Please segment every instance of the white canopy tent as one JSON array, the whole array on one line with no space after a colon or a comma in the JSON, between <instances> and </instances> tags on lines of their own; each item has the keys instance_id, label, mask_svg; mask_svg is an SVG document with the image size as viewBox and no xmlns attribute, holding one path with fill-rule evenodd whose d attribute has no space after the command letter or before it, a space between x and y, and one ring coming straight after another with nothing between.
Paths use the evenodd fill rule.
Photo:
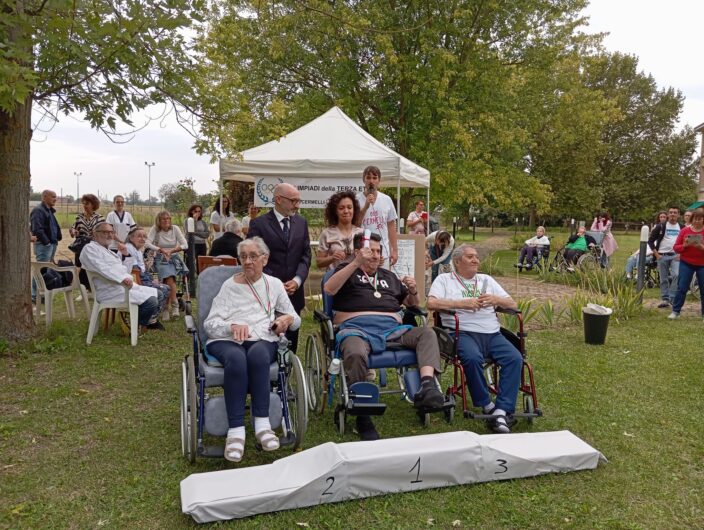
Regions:
<instances>
[{"instance_id":1,"label":"white canopy tent","mask_svg":"<svg viewBox=\"0 0 704 530\"><path fill-rule=\"evenodd\" d=\"M333 107L321 116L281 138L250 149L243 152L240 159L220 160L220 181L229 180L253 182L262 177L277 177L286 181L290 178L324 178L353 179L357 182L361 181L363 169L370 164L380 167L383 187L396 187L399 192L401 187L423 187L427 189L429 202L430 172L400 155L374 138L337 107ZM397 199L397 209L401 205Z\"/></svg>"}]
</instances>

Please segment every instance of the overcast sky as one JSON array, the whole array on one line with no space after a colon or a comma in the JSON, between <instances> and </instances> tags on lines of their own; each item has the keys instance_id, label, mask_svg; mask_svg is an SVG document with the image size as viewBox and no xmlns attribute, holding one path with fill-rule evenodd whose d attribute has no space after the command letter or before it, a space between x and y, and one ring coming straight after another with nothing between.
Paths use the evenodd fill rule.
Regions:
<instances>
[{"instance_id":1,"label":"overcast sky","mask_svg":"<svg viewBox=\"0 0 704 530\"><path fill-rule=\"evenodd\" d=\"M132 141L124 144L113 144L104 134L92 131L86 123L76 119L63 117L50 132L35 131L31 149L32 186L36 190L49 188L76 196L77 177L73 173L80 173L79 188L81 194L90 192L110 197L118 193L124 194L136 189L143 198L147 197L149 182L145 161L156 164L151 171L151 194L156 197L159 186L187 177L194 178L198 193L213 191L218 177L217 165L210 165L208 157L196 155L192 149L193 139L170 118L153 122L144 130L138 132ZM607 50L627 52L638 56L640 69L653 75L660 87L671 86L680 90L686 98L680 122L694 127L704 121L704 53L701 47L701 24L704 19L704 0L593 0L585 12L590 18L589 32L610 32L604 42Z\"/></svg>"}]
</instances>

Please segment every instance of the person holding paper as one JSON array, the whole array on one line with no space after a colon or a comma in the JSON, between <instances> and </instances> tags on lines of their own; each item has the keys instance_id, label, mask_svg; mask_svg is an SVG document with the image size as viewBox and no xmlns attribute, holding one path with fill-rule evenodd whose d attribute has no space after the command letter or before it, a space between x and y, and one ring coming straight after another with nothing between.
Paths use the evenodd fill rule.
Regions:
<instances>
[{"instance_id":1,"label":"person holding paper","mask_svg":"<svg viewBox=\"0 0 704 530\"><path fill-rule=\"evenodd\" d=\"M455 310L459 318L460 335L454 339L458 341L458 352L461 359L474 406L482 408L484 414L491 414L493 419L489 424L495 433L510 433L508 417L515 412L515 405L518 392L523 361L522 354L500 333L500 325L494 308L517 309L517 304L494 279L487 275L478 273L480 262L476 249L464 243L453 251L452 256L455 272L440 274L430 289L427 306L429 310ZM496 403L492 402L484 372L484 359L491 359L499 364L501 377ZM441 314L443 327L455 330L454 315Z\"/></svg>"},{"instance_id":2,"label":"person holding paper","mask_svg":"<svg viewBox=\"0 0 704 530\"><path fill-rule=\"evenodd\" d=\"M415 210L409 213L407 220L408 234L419 234L426 235L426 225L428 218L427 212L423 211L424 203L421 199L415 202Z\"/></svg>"},{"instance_id":3,"label":"person holding paper","mask_svg":"<svg viewBox=\"0 0 704 530\"><path fill-rule=\"evenodd\" d=\"M399 280L394 273L380 267L381 257L381 238L378 234L365 231L365 234L355 234L353 241L356 258L346 263L341 263L324 285L325 293L333 296L334 324L339 325L337 337L348 385L366 380L368 373L368 357L370 353L378 353L386 350L386 343L392 342L415 350L421 379L421 388L414 397L414 406L418 408L437 409L444 404L444 396L435 386L434 376L441 372L438 342L431 327L403 327L399 313L402 305L415 306L419 303L416 281L412 276L405 276ZM357 430L362 440L375 440L380 437L370 417L361 415L356 418Z\"/></svg>"},{"instance_id":4,"label":"person holding paper","mask_svg":"<svg viewBox=\"0 0 704 530\"><path fill-rule=\"evenodd\" d=\"M691 225L680 230L673 248L680 255L680 261L677 293L675 297L671 313L668 318L672 320L678 319L693 277L695 273L700 289L704 286L704 208L699 207L692 212ZM704 318L704 296L700 296L702 317Z\"/></svg>"}]
</instances>

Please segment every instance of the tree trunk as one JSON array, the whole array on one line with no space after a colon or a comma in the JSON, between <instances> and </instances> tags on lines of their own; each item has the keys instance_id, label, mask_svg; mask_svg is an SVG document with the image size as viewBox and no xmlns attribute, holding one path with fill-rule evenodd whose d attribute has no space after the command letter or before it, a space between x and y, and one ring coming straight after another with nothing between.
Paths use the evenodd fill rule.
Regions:
<instances>
[{"instance_id":1,"label":"tree trunk","mask_svg":"<svg viewBox=\"0 0 704 530\"><path fill-rule=\"evenodd\" d=\"M3 309L0 313L0 338L12 341L30 338L34 329L30 290L30 276L29 210L28 203L30 184L30 164L31 116L32 100L29 95L23 103L16 106L12 115L0 110L0 287Z\"/></svg>"}]
</instances>

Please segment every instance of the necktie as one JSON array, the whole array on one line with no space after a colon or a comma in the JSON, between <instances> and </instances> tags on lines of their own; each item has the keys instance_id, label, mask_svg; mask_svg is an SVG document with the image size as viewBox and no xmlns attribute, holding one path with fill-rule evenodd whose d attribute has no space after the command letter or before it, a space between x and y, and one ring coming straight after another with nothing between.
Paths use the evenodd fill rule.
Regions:
<instances>
[{"instance_id":1,"label":"necktie","mask_svg":"<svg viewBox=\"0 0 704 530\"><path fill-rule=\"evenodd\" d=\"M288 244L289 240L290 233L289 224L289 218L286 217L282 219L283 227L283 233L285 242Z\"/></svg>"}]
</instances>

